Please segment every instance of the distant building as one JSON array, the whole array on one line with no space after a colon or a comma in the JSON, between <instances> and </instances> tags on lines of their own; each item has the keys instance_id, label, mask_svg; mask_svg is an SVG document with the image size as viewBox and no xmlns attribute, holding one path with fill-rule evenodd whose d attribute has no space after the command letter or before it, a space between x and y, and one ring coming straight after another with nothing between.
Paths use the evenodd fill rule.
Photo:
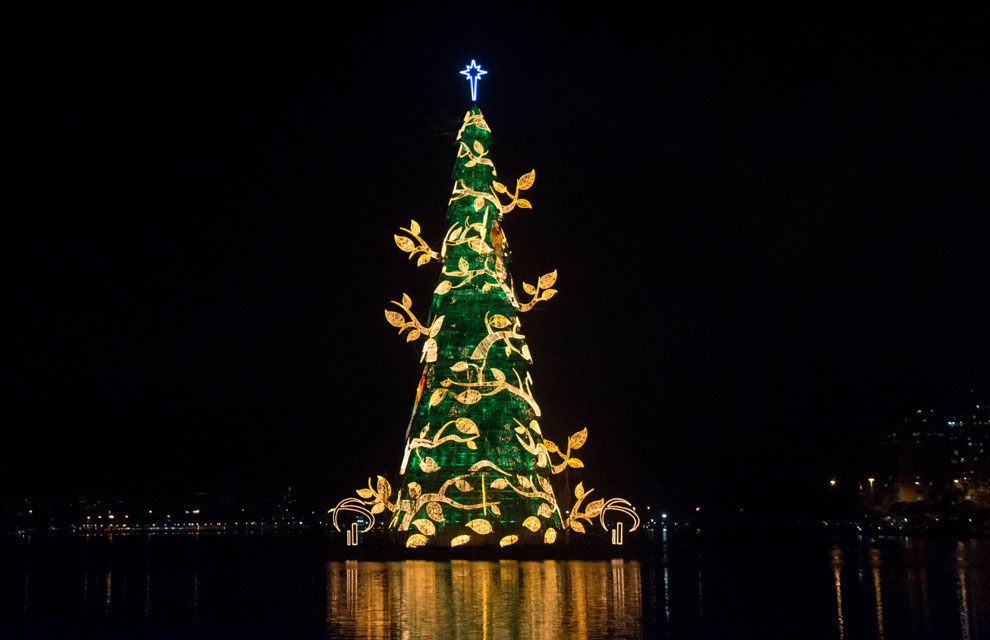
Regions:
<instances>
[{"instance_id":1,"label":"distant building","mask_svg":"<svg viewBox=\"0 0 990 640\"><path fill-rule=\"evenodd\" d=\"M966 498L985 503L990 502L990 405L977 405L972 412L947 416L946 421L950 454L951 481L955 489L964 493Z\"/></svg>"},{"instance_id":2,"label":"distant building","mask_svg":"<svg viewBox=\"0 0 990 640\"><path fill-rule=\"evenodd\" d=\"M904 419L903 424L884 437L883 444L888 452L888 457L893 463L893 481L896 492L896 500L900 502L913 502L932 497L946 489L951 474L950 451L946 421L932 410L920 410Z\"/></svg>"},{"instance_id":3,"label":"distant building","mask_svg":"<svg viewBox=\"0 0 990 640\"><path fill-rule=\"evenodd\" d=\"M888 463L888 479L898 502L912 502L948 496L990 505L990 407L979 403L971 412L946 415L930 410L919 410L905 418L902 424L884 436L882 443Z\"/></svg>"}]
</instances>

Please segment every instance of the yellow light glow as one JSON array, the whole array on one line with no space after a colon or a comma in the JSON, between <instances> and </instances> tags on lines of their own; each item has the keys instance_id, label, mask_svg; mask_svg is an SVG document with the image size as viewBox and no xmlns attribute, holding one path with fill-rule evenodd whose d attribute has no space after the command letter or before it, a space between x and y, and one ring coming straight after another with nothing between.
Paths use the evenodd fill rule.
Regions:
<instances>
[{"instance_id":1,"label":"yellow light glow","mask_svg":"<svg viewBox=\"0 0 990 640\"><path fill-rule=\"evenodd\" d=\"M518 541L518 536L513 534L514 535L508 535L502 538L499 543L500 547L505 547L513 544Z\"/></svg>"},{"instance_id":2,"label":"yellow light glow","mask_svg":"<svg viewBox=\"0 0 990 640\"><path fill-rule=\"evenodd\" d=\"M538 531L541 527L541 523L539 519L535 516L529 516L523 521L522 526L534 532Z\"/></svg>"},{"instance_id":3,"label":"yellow light glow","mask_svg":"<svg viewBox=\"0 0 990 640\"><path fill-rule=\"evenodd\" d=\"M467 543L470 539L469 535L463 534L465 535L460 535L453 538L450 543L451 547L455 547L463 545Z\"/></svg>"},{"instance_id":4,"label":"yellow light glow","mask_svg":"<svg viewBox=\"0 0 990 640\"><path fill-rule=\"evenodd\" d=\"M486 535L492 532L492 527L489 521L482 519L474 519L464 525L481 535Z\"/></svg>"},{"instance_id":5,"label":"yellow light glow","mask_svg":"<svg viewBox=\"0 0 990 640\"><path fill-rule=\"evenodd\" d=\"M411 524L417 528L423 535L431 536L436 533L435 525L430 520L424 519L416 519L418 520L413 520Z\"/></svg>"},{"instance_id":6,"label":"yellow light glow","mask_svg":"<svg viewBox=\"0 0 990 640\"><path fill-rule=\"evenodd\" d=\"M406 546L408 548L415 548L423 546L427 543L428 539L423 535L418 533L412 535L407 539Z\"/></svg>"}]
</instances>

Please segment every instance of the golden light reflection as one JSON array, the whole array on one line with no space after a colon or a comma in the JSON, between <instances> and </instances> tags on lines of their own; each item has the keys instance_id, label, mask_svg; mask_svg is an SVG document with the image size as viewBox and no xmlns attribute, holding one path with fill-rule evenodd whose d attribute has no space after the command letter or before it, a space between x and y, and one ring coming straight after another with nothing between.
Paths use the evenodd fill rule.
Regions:
<instances>
[{"instance_id":1,"label":"golden light reflection","mask_svg":"<svg viewBox=\"0 0 990 640\"><path fill-rule=\"evenodd\" d=\"M883 611L880 570L879 566L880 562L879 552L875 549L871 551L872 578L874 590L874 596L876 613L877 635L878 640L884 640L885 636L883 618Z\"/></svg>"},{"instance_id":2,"label":"golden light reflection","mask_svg":"<svg viewBox=\"0 0 990 640\"><path fill-rule=\"evenodd\" d=\"M959 613L961 633L962 640L969 640L971 636L970 633L970 623L969 600L967 591L965 567L965 546L963 541L957 542L956 563L956 589L959 602Z\"/></svg>"},{"instance_id":3,"label":"golden light reflection","mask_svg":"<svg viewBox=\"0 0 990 640\"><path fill-rule=\"evenodd\" d=\"M834 579L836 599L838 632L839 640L844 640L845 626L842 605L840 570L842 566L841 551L837 548L833 548L832 555L832 564Z\"/></svg>"},{"instance_id":4,"label":"golden light reflection","mask_svg":"<svg viewBox=\"0 0 990 640\"><path fill-rule=\"evenodd\" d=\"M497 640L504 638L621 637L642 637L642 600L639 562L525 561L459 561L443 562L419 561L389 562L331 562L327 564L327 636L345 638L373 638L394 637L415 639L478 638Z\"/></svg>"}]
</instances>

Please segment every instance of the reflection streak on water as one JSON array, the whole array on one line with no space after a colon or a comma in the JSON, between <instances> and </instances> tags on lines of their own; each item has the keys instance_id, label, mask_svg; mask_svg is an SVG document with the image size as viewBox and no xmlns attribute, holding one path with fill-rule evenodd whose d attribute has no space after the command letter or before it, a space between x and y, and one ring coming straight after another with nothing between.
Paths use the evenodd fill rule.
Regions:
<instances>
[{"instance_id":1,"label":"reflection streak on water","mask_svg":"<svg viewBox=\"0 0 990 640\"><path fill-rule=\"evenodd\" d=\"M880 559L879 551L874 548L871 552L872 576L873 582L877 629L877 636L878 640L884 640L885 635L884 631L882 593L881 594Z\"/></svg>"},{"instance_id":2,"label":"reflection streak on water","mask_svg":"<svg viewBox=\"0 0 990 640\"><path fill-rule=\"evenodd\" d=\"M105 610L109 613L111 602L111 596L112 574L112 570L108 570L106 576L105 599Z\"/></svg>"},{"instance_id":3,"label":"reflection streak on water","mask_svg":"<svg viewBox=\"0 0 990 640\"><path fill-rule=\"evenodd\" d=\"M837 619L839 640L844 640L844 621L842 605L840 570L842 566L841 551L835 546L832 552L832 564L835 586L837 613Z\"/></svg>"},{"instance_id":4,"label":"reflection streak on water","mask_svg":"<svg viewBox=\"0 0 990 640\"><path fill-rule=\"evenodd\" d=\"M458 561L444 562L414 561L379 563L381 562L328 562L327 567L327 635L336 638L479 638L496 640L503 638L642 638L642 604L639 562L634 562L526 561Z\"/></svg>"},{"instance_id":5,"label":"reflection streak on water","mask_svg":"<svg viewBox=\"0 0 990 640\"><path fill-rule=\"evenodd\" d=\"M699 621L702 621L704 617L703 612L703 566L701 553L699 553L697 557L698 573L698 611Z\"/></svg>"},{"instance_id":6,"label":"reflection streak on water","mask_svg":"<svg viewBox=\"0 0 990 640\"><path fill-rule=\"evenodd\" d=\"M967 592L965 569L965 546L961 541L957 543L956 558L956 590L959 601L959 612L961 632L963 640L970 640L970 619Z\"/></svg>"},{"instance_id":7,"label":"reflection streak on water","mask_svg":"<svg viewBox=\"0 0 990 640\"><path fill-rule=\"evenodd\" d=\"M666 628L669 628L671 617L670 594L669 564L666 545L665 544L662 557L663 571L664 595L664 605Z\"/></svg>"}]
</instances>

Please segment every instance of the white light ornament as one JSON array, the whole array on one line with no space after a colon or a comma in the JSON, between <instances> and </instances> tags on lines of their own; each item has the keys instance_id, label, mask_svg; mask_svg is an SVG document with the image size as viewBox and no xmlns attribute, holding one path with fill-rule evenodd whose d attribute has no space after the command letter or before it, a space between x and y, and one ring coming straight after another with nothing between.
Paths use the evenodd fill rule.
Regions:
<instances>
[{"instance_id":1,"label":"white light ornament","mask_svg":"<svg viewBox=\"0 0 990 640\"><path fill-rule=\"evenodd\" d=\"M460 74L465 76L470 84L472 100L473 102L477 102L477 84L480 77L488 73L479 66L473 58L470 64L466 66L465 70L461 71Z\"/></svg>"}]
</instances>

